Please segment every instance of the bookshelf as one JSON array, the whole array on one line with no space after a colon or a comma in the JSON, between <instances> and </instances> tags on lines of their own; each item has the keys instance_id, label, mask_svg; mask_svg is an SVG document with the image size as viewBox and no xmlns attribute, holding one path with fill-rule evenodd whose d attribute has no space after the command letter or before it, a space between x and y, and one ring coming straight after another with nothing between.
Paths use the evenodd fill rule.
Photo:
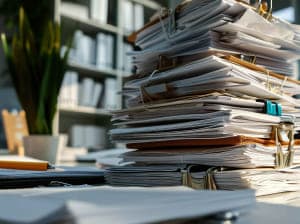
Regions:
<instances>
[{"instance_id":1,"label":"bookshelf","mask_svg":"<svg viewBox=\"0 0 300 224\"><path fill-rule=\"evenodd\" d=\"M125 11L126 5L131 4L133 9L137 5L143 8L143 18L146 23L151 15L162 7L162 5L166 5L168 1L140 0L108 0L109 4L107 8L108 11L107 22L103 23L95 19L91 19L92 15L90 5L92 4L92 0L85 1L81 0L55 0L55 13L54 17L56 21L60 23L62 28L62 41L67 43L67 38L76 30L81 30L84 34L97 40L97 34L102 33L106 35L110 35L114 37L113 46L113 65L110 67L100 67L94 64L81 63L80 61L70 59L68 63L68 70L73 71L78 73L79 80L86 78L91 78L95 81L101 82L105 86L105 80L109 78L115 79L116 83L116 88L114 92L116 99L116 108L121 108L122 104L122 97L116 93L122 89L123 78L129 76L131 72L124 69L126 62L124 56L125 53L126 37L131 31L124 28L124 19L128 17ZM105 108L103 105L98 108L77 105L73 106L58 104L58 112L55 120L54 129L57 134L69 134L72 125L95 125L104 127L108 130L111 126L110 121L111 116L109 110L113 108ZM65 8L68 3L80 5L85 16L80 16L79 13L73 13ZM113 147L112 143L108 143L106 148ZM85 14L88 9L88 15Z\"/></svg>"},{"instance_id":2,"label":"bookshelf","mask_svg":"<svg viewBox=\"0 0 300 224\"><path fill-rule=\"evenodd\" d=\"M83 116L106 117L110 117L110 113L109 111L104 109L100 109L89 107L83 106L79 106L72 108L61 105L60 104L59 109L60 113L65 114L69 114Z\"/></svg>"},{"instance_id":3,"label":"bookshelf","mask_svg":"<svg viewBox=\"0 0 300 224\"><path fill-rule=\"evenodd\" d=\"M75 16L66 14L62 12L60 15L61 15L61 20L67 20L72 21L77 23L77 28L81 30L88 31L103 31L112 33L117 34L119 33L118 27L108 24L102 24L96 21L95 21L88 19L83 19L76 17Z\"/></svg>"},{"instance_id":4,"label":"bookshelf","mask_svg":"<svg viewBox=\"0 0 300 224\"><path fill-rule=\"evenodd\" d=\"M81 64L77 62L73 61L69 61L68 63L68 67L70 70L74 70L86 75L90 77L94 77L96 78L100 76L104 76L117 78L118 74L122 73L124 72L120 72L114 69L100 69L93 65L89 65L89 66Z\"/></svg>"}]
</instances>

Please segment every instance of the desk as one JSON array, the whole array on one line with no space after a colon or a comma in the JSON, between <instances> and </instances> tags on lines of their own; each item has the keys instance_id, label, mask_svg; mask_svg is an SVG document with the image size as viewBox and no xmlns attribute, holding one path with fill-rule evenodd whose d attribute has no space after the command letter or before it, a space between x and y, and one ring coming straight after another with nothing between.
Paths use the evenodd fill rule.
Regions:
<instances>
[{"instance_id":1,"label":"desk","mask_svg":"<svg viewBox=\"0 0 300 224\"><path fill-rule=\"evenodd\" d=\"M281 193L270 195L257 197L257 201L260 202L275 204L282 204L291 206L300 207L300 192L287 192L285 193ZM299 215L299 219L300 221L300 217Z\"/></svg>"},{"instance_id":2,"label":"desk","mask_svg":"<svg viewBox=\"0 0 300 224\"><path fill-rule=\"evenodd\" d=\"M285 193L260 197L256 199L260 202L254 207L250 209L250 211L241 213L240 217L233 223L239 224L270 223L274 224L291 223L298 223L299 219L300 196L300 192L291 192L289 193ZM54 188L38 188L32 189L27 189L5 190L0 190L0 194L3 193L10 193L23 195L42 192L43 190L48 191ZM89 217L81 216L83 215L74 209L72 213L76 215L76 223L98 223L102 218L96 215L92 217L94 222L92 222ZM224 222L210 218L202 219L183 220L179 220L175 222L176 223L203 223L205 220L205 223L219 224ZM96 165L93 163L87 163L67 162L62 165L75 166L88 166L93 167ZM81 186L74 186L74 188L85 190L88 188ZM74 195L69 199L77 199L78 195ZM69 189L61 187L62 191L65 191ZM65 222L68 223L75 220L69 220ZM273 204L260 203L262 202L268 202ZM284 202L287 205L283 205ZM168 223L174 223L174 221Z\"/></svg>"},{"instance_id":3,"label":"desk","mask_svg":"<svg viewBox=\"0 0 300 224\"><path fill-rule=\"evenodd\" d=\"M110 216L109 220L115 220L115 222L104 222L107 223L121 223L120 218L124 216L125 220L127 213L121 210L127 211L126 208L127 200L121 200L125 197L121 197L120 201L107 202L109 199L119 197L119 193L114 191L109 191L108 187L105 186L101 187L86 187L64 188L40 188L30 189L8 190L0 191L0 195L14 195L18 197L24 196L27 198L31 198L36 199L40 197L44 197L51 201L57 200L58 203L62 201L68 202L68 206L61 220L56 220L56 223L70 223L85 224L83 223L96 224L100 223L103 219L103 215ZM278 205L262 203L261 202L249 209L242 211L239 217L234 222L228 221L225 222L212 217L202 218L195 218L186 220L174 220L160 223L167 224L208 223L211 224L227 224L231 223L240 224L266 224L299 223L299 208L285 205ZM151 213L151 209L148 205L147 214L151 216L155 216L155 208ZM178 206L173 207L169 207L168 212L172 211L176 214L177 209L181 208ZM146 188L142 192L152 191L152 188ZM126 191L127 188L118 188L121 189ZM161 205L161 209L166 208ZM130 215L133 215L132 209ZM121 212L121 215L115 211ZM197 204L197 200L193 202ZM110 207L114 207L113 211ZM59 214L56 212L55 216ZM201 210L201 207L197 208Z\"/></svg>"},{"instance_id":4,"label":"desk","mask_svg":"<svg viewBox=\"0 0 300 224\"><path fill-rule=\"evenodd\" d=\"M165 222L162 224L203 224L201 223L210 224L298 224L300 221L299 208L297 207L282 205L265 203L259 202L256 206L252 208L248 211L241 214L236 220L230 221L225 221L217 220L213 218L195 219L182 221L172 222Z\"/></svg>"}]
</instances>

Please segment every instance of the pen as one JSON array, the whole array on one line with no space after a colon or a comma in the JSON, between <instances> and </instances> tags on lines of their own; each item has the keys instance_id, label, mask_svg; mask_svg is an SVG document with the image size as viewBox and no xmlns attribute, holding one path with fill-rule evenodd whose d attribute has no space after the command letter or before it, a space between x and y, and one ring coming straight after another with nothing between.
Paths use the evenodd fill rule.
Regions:
<instances>
[{"instance_id":1,"label":"pen","mask_svg":"<svg viewBox=\"0 0 300 224\"><path fill-rule=\"evenodd\" d=\"M47 169L54 168L46 161L19 161L5 160L1 160L0 163L0 168L7 169L27 170L42 171L46 171Z\"/></svg>"}]
</instances>

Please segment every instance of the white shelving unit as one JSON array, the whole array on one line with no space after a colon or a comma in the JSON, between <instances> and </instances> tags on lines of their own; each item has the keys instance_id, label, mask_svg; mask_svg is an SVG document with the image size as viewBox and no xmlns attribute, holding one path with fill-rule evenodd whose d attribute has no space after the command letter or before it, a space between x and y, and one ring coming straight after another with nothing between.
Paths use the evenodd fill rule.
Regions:
<instances>
[{"instance_id":1,"label":"white shelving unit","mask_svg":"<svg viewBox=\"0 0 300 224\"><path fill-rule=\"evenodd\" d=\"M74 16L61 12L61 4L65 0L55 0L55 14L54 16L56 21L62 24L66 24L68 21L76 25L76 29L82 30L83 32L92 33L102 32L112 34L115 36L115 69L100 69L93 65L80 64L80 63L73 61L69 61L68 65L68 69L78 72L80 77L88 77L96 79L103 80L106 78L115 78L117 81L117 87L116 92L119 92L122 88L122 82L123 78L131 74L122 70L123 66L123 56L124 42L128 33L124 31L122 26L124 14L124 9L123 5L125 0L119 0L113 1L117 4L114 10L115 25L107 24L102 24L96 21L89 19L84 19L80 17ZM105 109L99 109L80 106L70 107L59 105L58 108L58 112L55 123L54 129L57 134L61 133L65 133L69 126L73 123L90 124L88 123L109 127L110 125L110 112ZM161 6L157 1L147 0L129 0L133 3L143 5L145 12L147 9L150 15L161 8ZM117 102L118 108L121 108L122 104L122 97L118 95Z\"/></svg>"},{"instance_id":2,"label":"white shelving unit","mask_svg":"<svg viewBox=\"0 0 300 224\"><path fill-rule=\"evenodd\" d=\"M123 71L118 71L114 69L100 69L93 65L88 65L80 64L76 62L72 61L69 61L68 64L69 69L77 71L77 72L86 74L90 77L99 78L99 74L102 76L117 78L118 74L121 73L122 75Z\"/></svg>"},{"instance_id":3,"label":"white shelving unit","mask_svg":"<svg viewBox=\"0 0 300 224\"><path fill-rule=\"evenodd\" d=\"M111 115L109 111L104 109L100 109L88 107L82 106L73 107L69 107L61 105L60 104L59 109L60 113L67 114L69 114L81 116L91 116L106 117L110 117Z\"/></svg>"}]
</instances>

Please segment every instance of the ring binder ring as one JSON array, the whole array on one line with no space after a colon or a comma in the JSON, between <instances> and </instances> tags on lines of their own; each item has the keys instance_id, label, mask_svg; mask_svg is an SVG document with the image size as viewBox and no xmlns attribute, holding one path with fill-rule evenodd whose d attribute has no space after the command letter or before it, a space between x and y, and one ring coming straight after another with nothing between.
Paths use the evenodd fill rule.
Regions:
<instances>
[{"instance_id":1,"label":"ring binder ring","mask_svg":"<svg viewBox=\"0 0 300 224\"><path fill-rule=\"evenodd\" d=\"M196 189L217 190L218 188L214 178L214 173L218 171L222 171L224 169L222 168L212 167L205 171L205 173L204 177L202 181L198 181L192 177L191 173L191 169L198 166L191 165L186 168L181 170L182 176L182 185L185 186L195 189Z\"/></svg>"},{"instance_id":2,"label":"ring binder ring","mask_svg":"<svg viewBox=\"0 0 300 224\"><path fill-rule=\"evenodd\" d=\"M275 154L275 168L284 168L289 167L293 165L294 153L295 153L294 146L294 124L283 123L277 126L273 126L273 131L277 148L277 150ZM289 141L288 146L287 153L283 153L281 142L285 142L281 134L283 132L281 131L287 132Z\"/></svg>"},{"instance_id":3,"label":"ring binder ring","mask_svg":"<svg viewBox=\"0 0 300 224\"><path fill-rule=\"evenodd\" d=\"M216 190L218 189L214 178L214 173L218 171L219 170L215 167L211 167L213 168L209 168L206 172L206 175L204 177L204 189L212 190Z\"/></svg>"}]
</instances>

